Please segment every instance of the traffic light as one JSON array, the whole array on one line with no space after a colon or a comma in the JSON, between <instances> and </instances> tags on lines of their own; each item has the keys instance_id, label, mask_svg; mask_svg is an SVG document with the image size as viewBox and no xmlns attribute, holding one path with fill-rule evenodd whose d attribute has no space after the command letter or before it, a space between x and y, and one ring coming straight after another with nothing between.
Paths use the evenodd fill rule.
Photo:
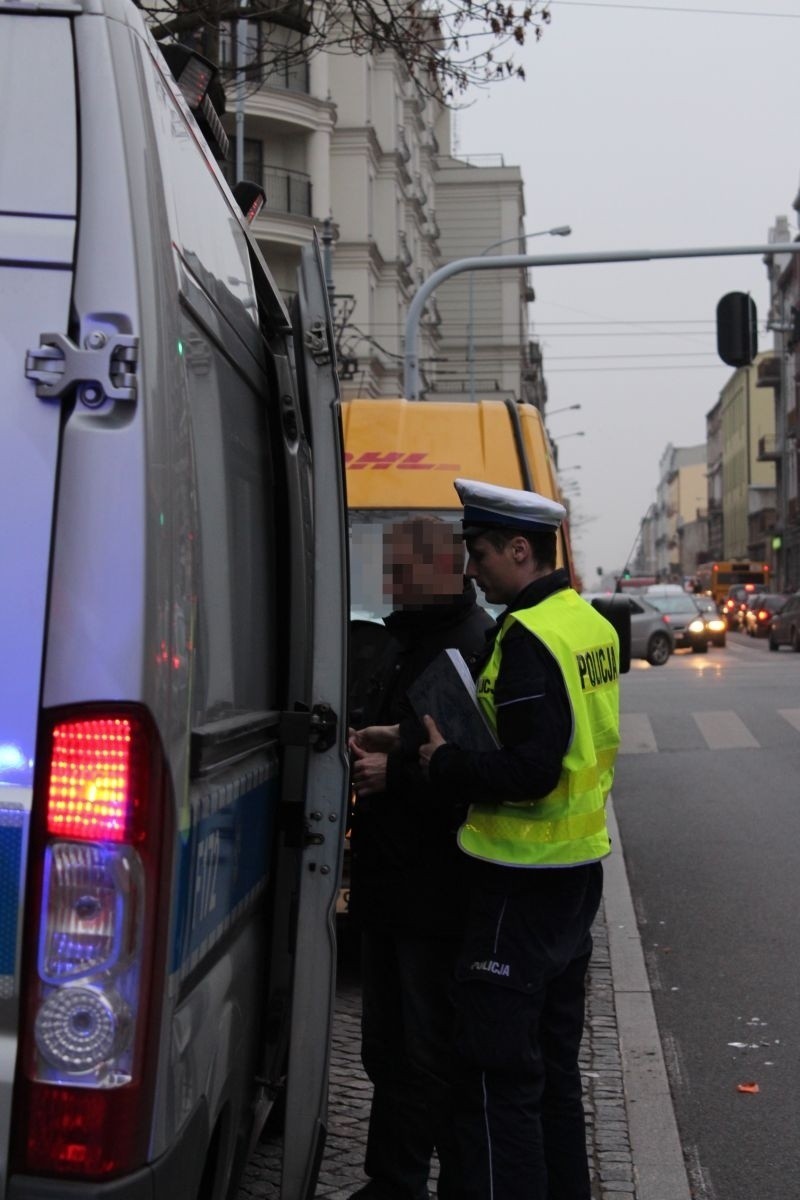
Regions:
<instances>
[{"instance_id":1,"label":"traffic light","mask_svg":"<svg viewBox=\"0 0 800 1200\"><path fill-rule=\"evenodd\" d=\"M625 579L629 579L631 578L631 574L630 570L626 568L626 569L623 570L623 575L621 576Z\"/></svg>"},{"instance_id":2,"label":"traffic light","mask_svg":"<svg viewBox=\"0 0 800 1200\"><path fill-rule=\"evenodd\" d=\"M717 306L716 314L717 334L717 348L719 356L725 363L734 367L750 365L756 356L758 347L757 322L757 312L755 302L748 294L737 292L731 292L722 297Z\"/></svg>"}]
</instances>

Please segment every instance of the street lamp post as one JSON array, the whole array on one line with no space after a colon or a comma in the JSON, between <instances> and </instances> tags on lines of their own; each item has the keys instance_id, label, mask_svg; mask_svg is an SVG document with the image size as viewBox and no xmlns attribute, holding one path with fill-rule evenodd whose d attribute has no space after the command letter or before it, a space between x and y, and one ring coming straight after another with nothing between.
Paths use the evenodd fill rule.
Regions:
<instances>
[{"instance_id":1,"label":"street lamp post","mask_svg":"<svg viewBox=\"0 0 800 1200\"><path fill-rule=\"evenodd\" d=\"M550 411L545 414L548 419L553 416L568 411L578 410L582 407L581 403L576 403L566 406Z\"/></svg>"},{"instance_id":2,"label":"street lamp post","mask_svg":"<svg viewBox=\"0 0 800 1200\"><path fill-rule=\"evenodd\" d=\"M413 296L407 312L404 345L404 396L410 400L417 400L419 396L419 356L418 341L420 320L429 296L436 288L456 274L467 271L529 267L569 266L662 260L755 255L800 254L800 242L657 250L621 250L580 254L544 256L524 255L473 257L454 260L439 268L425 279Z\"/></svg>"},{"instance_id":3,"label":"street lamp post","mask_svg":"<svg viewBox=\"0 0 800 1200\"><path fill-rule=\"evenodd\" d=\"M475 356L474 313L474 272L470 272L469 276L468 299L468 345L467 354L469 374L469 400L474 403L476 399ZM571 235L571 227L565 225L530 233L516 234L499 240L487 246L481 251L479 256L485 256L490 251L502 245L515 241L522 243L532 238L542 236L558 236L562 237Z\"/></svg>"},{"instance_id":4,"label":"street lamp post","mask_svg":"<svg viewBox=\"0 0 800 1200\"><path fill-rule=\"evenodd\" d=\"M571 437L581 436L585 436L585 431L574 431L553 437L550 439L553 443Z\"/></svg>"}]
</instances>

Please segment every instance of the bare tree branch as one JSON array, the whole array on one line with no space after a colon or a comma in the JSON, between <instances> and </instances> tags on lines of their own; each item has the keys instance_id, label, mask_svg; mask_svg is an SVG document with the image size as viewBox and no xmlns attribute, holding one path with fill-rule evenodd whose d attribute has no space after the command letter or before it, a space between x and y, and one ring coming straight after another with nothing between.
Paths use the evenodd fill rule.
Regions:
<instances>
[{"instance_id":1,"label":"bare tree branch","mask_svg":"<svg viewBox=\"0 0 800 1200\"><path fill-rule=\"evenodd\" d=\"M511 78L524 78L524 69L515 62L514 54L531 36L538 40L551 18L546 0L520 4L504 3L500 0L436 0L430 3L409 0L249 0L244 9L227 0L135 0L151 20L156 38L178 38L191 43L217 61L223 33L230 43L230 29L239 18L247 18L250 36L247 54L247 71L251 78L261 77L272 67L306 62L317 52L371 55L390 52L396 55L421 93L452 103L470 86L483 86ZM223 63L229 78L235 73L231 61Z\"/></svg>"}]
</instances>

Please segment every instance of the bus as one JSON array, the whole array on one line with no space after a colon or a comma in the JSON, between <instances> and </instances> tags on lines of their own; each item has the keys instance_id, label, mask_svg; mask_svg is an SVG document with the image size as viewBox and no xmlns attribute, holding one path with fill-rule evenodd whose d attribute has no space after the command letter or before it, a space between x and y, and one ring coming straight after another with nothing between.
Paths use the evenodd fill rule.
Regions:
<instances>
[{"instance_id":1,"label":"bus","mask_svg":"<svg viewBox=\"0 0 800 1200\"><path fill-rule=\"evenodd\" d=\"M722 604L732 586L737 585L752 585L752 590L769 590L770 582L770 567L763 562L744 560L729 560L706 563L699 565L696 571L696 588L701 592L711 595L718 605Z\"/></svg>"}]
</instances>

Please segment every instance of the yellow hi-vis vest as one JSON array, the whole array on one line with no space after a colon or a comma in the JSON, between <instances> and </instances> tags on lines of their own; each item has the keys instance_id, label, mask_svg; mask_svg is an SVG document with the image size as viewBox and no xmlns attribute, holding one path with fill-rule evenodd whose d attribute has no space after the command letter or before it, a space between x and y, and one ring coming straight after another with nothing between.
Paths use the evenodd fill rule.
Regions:
<instances>
[{"instance_id":1,"label":"yellow hi-vis vest","mask_svg":"<svg viewBox=\"0 0 800 1200\"><path fill-rule=\"evenodd\" d=\"M496 730L495 686L502 657L503 639L514 620L520 623L544 644L560 666L570 701L573 721L572 734L557 787L543 799L472 804L458 834L459 847L467 854L490 862L528 868L578 865L600 859L611 851L605 816L605 801L613 779L614 763L619 743L619 644L615 628L571 588L554 593L533 607L509 613L497 638L493 652L477 682L478 698L492 727Z\"/></svg>"}]
</instances>

